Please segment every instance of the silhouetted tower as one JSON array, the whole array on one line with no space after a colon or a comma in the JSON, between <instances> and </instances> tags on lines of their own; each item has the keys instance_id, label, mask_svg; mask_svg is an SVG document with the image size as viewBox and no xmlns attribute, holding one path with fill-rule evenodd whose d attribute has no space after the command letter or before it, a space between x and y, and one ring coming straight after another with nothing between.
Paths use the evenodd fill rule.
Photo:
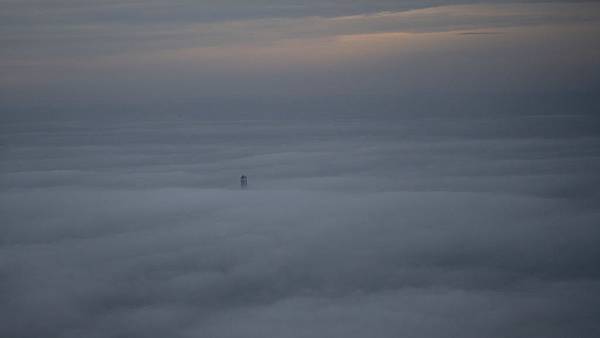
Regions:
<instances>
[{"instance_id":1,"label":"silhouetted tower","mask_svg":"<svg viewBox=\"0 0 600 338\"><path fill-rule=\"evenodd\" d=\"M242 189L248 188L247 187L247 176L243 175L240 178L240 184Z\"/></svg>"}]
</instances>

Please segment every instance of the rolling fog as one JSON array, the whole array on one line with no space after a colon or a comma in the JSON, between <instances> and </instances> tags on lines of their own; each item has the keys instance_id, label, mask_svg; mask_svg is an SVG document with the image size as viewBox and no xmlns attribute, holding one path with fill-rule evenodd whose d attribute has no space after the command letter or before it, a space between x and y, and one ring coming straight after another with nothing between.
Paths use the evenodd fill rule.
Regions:
<instances>
[{"instance_id":1,"label":"rolling fog","mask_svg":"<svg viewBox=\"0 0 600 338\"><path fill-rule=\"evenodd\" d=\"M377 123L361 120L305 122L265 121L212 122L182 121L95 125L69 124L12 125L3 134L1 211L3 230L1 242L3 337L366 337L463 337L591 337L598 334L597 305L600 300L598 178L600 145L588 118L579 116L530 116L499 120L492 118L449 119L441 118L408 119ZM249 189L240 190L239 175L249 175Z\"/></svg>"},{"instance_id":2,"label":"rolling fog","mask_svg":"<svg viewBox=\"0 0 600 338\"><path fill-rule=\"evenodd\" d=\"M0 338L543 338L600 337L600 51L600 1L427 0L93 0L0 0ZM240 189L240 175L248 175L248 189Z\"/></svg>"}]
</instances>

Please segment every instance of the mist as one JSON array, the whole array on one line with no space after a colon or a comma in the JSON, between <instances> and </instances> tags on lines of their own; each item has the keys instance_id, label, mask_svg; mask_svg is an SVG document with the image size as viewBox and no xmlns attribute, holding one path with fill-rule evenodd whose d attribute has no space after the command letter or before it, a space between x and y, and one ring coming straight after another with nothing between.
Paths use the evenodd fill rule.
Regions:
<instances>
[{"instance_id":1,"label":"mist","mask_svg":"<svg viewBox=\"0 0 600 338\"><path fill-rule=\"evenodd\" d=\"M600 30L599 6L596 2L424 1L293 1L245 3L154 2L1 1L0 9L0 129L0 334L4 337L489 337L595 337L600 335L599 315L600 293L600 130L598 88L600 77L600 50L594 44ZM248 176L248 188L240 188L240 175Z\"/></svg>"}]
</instances>

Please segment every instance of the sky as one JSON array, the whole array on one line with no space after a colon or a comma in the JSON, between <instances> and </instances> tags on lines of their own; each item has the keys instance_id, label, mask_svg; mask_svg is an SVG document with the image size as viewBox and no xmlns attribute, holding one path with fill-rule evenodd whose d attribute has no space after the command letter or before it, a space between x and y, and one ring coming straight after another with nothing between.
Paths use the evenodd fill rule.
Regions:
<instances>
[{"instance_id":1,"label":"sky","mask_svg":"<svg viewBox=\"0 0 600 338\"><path fill-rule=\"evenodd\" d=\"M116 338L357 337L516 337L599 337L600 291L600 94L600 2L552 1L281 0L275 1L0 0L0 337ZM240 175L248 176L248 189L240 188Z\"/></svg>"},{"instance_id":2,"label":"sky","mask_svg":"<svg viewBox=\"0 0 600 338\"><path fill-rule=\"evenodd\" d=\"M575 105L580 112L593 113L598 109L599 50L594 46L599 32L600 12L598 2L420 1L185 1L63 1L3 0L0 19L0 91L4 120L13 121L64 119L68 120L193 118L218 120L225 118L290 118L308 116L362 116L376 114L382 117L447 113L478 114L483 110L518 111L533 109L561 114Z\"/></svg>"}]
</instances>

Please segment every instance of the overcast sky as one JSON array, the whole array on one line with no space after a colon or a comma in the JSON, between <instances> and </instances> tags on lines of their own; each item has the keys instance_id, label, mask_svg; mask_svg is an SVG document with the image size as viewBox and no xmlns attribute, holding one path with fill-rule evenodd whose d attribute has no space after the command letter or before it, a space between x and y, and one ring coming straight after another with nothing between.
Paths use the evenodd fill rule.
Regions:
<instances>
[{"instance_id":1,"label":"overcast sky","mask_svg":"<svg viewBox=\"0 0 600 338\"><path fill-rule=\"evenodd\" d=\"M433 114L447 109L470 113L503 104L507 110L518 110L525 106L564 114L565 105L577 104L579 110L594 111L598 106L595 93L599 85L599 49L596 42L600 27L600 6L597 2L423 1L202 1L41 1L26 0L0 2L0 93L4 118L12 120L68 118L156 117L191 116L201 118L248 115L288 117L316 113L322 114L404 115L416 112Z\"/></svg>"},{"instance_id":2,"label":"overcast sky","mask_svg":"<svg viewBox=\"0 0 600 338\"><path fill-rule=\"evenodd\" d=\"M600 337L600 117L600 2L563 1L404 1L398 0L166 1L0 0L0 337L15 338L203 338L272 337L281 338L594 337ZM248 175L248 189L240 189L241 174Z\"/></svg>"}]
</instances>

